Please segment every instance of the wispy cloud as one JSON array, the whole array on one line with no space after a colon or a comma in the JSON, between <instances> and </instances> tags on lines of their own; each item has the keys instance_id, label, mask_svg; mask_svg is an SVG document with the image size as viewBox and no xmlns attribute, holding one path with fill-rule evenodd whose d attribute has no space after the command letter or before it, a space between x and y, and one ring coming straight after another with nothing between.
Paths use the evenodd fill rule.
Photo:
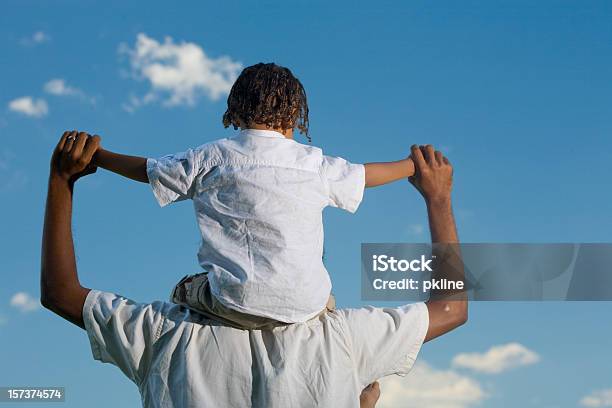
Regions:
<instances>
[{"instance_id":1,"label":"wispy cloud","mask_svg":"<svg viewBox=\"0 0 612 408\"><path fill-rule=\"evenodd\" d=\"M120 54L129 56L132 79L148 81L149 91L143 96L139 97L132 95L127 103L123 105L124 109L131 112L143 105L159 101L165 106L194 105L200 95L204 95L213 100L217 100L222 96L228 94L234 82L242 68L242 64L233 60L227 56L216 58L210 58L199 45L189 42L174 42L173 38L167 37L161 43L143 33L139 33L133 48L124 43L120 44L119 49Z\"/></svg>"},{"instance_id":2,"label":"wispy cloud","mask_svg":"<svg viewBox=\"0 0 612 408\"><path fill-rule=\"evenodd\" d=\"M10 305L15 308L23 312L31 312L37 310L40 306L40 302L29 294L25 292L16 292L10 300Z\"/></svg>"},{"instance_id":3,"label":"wispy cloud","mask_svg":"<svg viewBox=\"0 0 612 408\"><path fill-rule=\"evenodd\" d=\"M612 407L612 387L611 389L607 389L596 391L584 397L580 401L580 405L586 407L592 407L596 408L603 407Z\"/></svg>"},{"instance_id":4,"label":"wispy cloud","mask_svg":"<svg viewBox=\"0 0 612 408\"><path fill-rule=\"evenodd\" d=\"M42 31L37 31L32 34L32 35L25 37L23 37L20 41L21 44L25 46L33 46L45 43L51 41L51 37L46 33Z\"/></svg>"},{"instance_id":5,"label":"wispy cloud","mask_svg":"<svg viewBox=\"0 0 612 408\"><path fill-rule=\"evenodd\" d=\"M540 361L539 355L533 351L518 343L512 343L502 345L494 346L484 353L463 353L459 354L453 358L452 363L454 367L466 368L478 372L490 374L497 374L513 368L534 364Z\"/></svg>"},{"instance_id":6,"label":"wispy cloud","mask_svg":"<svg viewBox=\"0 0 612 408\"><path fill-rule=\"evenodd\" d=\"M47 103L44 99L39 98L35 99L29 96L23 96L10 101L8 106L9 110L22 114L26 116L35 118L39 118L43 117L47 115L49 111Z\"/></svg>"},{"instance_id":7,"label":"wispy cloud","mask_svg":"<svg viewBox=\"0 0 612 408\"><path fill-rule=\"evenodd\" d=\"M73 86L68 85L64 79L59 78L55 78L48 81L43 87L44 91L52 95L58 96L62 96L75 97L93 104L95 102L94 98L90 97L82 90Z\"/></svg>"},{"instance_id":8,"label":"wispy cloud","mask_svg":"<svg viewBox=\"0 0 612 408\"><path fill-rule=\"evenodd\" d=\"M57 79L52 79L47 82L44 86L45 92L55 95L62 96L73 96L82 94L82 91L76 88L67 85L64 79L55 78Z\"/></svg>"},{"instance_id":9,"label":"wispy cloud","mask_svg":"<svg viewBox=\"0 0 612 408\"><path fill-rule=\"evenodd\" d=\"M479 382L469 377L451 370L442 370L436 369L423 362L418 362L406 377L394 376L386 377L380 381L381 385L381 397L377 406L382 408L466 408L479 403L488 396Z\"/></svg>"}]
</instances>

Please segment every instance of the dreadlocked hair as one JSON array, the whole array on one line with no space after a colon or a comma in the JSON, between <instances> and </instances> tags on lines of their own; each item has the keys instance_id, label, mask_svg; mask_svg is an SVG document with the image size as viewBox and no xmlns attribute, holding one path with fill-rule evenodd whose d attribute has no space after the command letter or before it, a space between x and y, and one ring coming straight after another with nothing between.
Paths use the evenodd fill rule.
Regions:
<instances>
[{"instance_id":1,"label":"dreadlocked hair","mask_svg":"<svg viewBox=\"0 0 612 408\"><path fill-rule=\"evenodd\" d=\"M227 109L223 116L223 124L226 129L232 124L235 130L253 123L262 124L271 128L290 129L297 128L311 142L308 132L308 108L306 94L301 82L295 77L289 69L272 63L259 63L248 67L243 70L233 85L227 100Z\"/></svg>"}]
</instances>

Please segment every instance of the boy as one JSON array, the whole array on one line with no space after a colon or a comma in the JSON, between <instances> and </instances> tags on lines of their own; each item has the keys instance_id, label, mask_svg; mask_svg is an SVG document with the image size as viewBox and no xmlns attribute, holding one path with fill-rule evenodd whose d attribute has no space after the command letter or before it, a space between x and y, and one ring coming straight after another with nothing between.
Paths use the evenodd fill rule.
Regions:
<instances>
[{"instance_id":1,"label":"boy","mask_svg":"<svg viewBox=\"0 0 612 408\"><path fill-rule=\"evenodd\" d=\"M308 139L308 106L303 86L290 70L272 63L260 63L244 69L232 87L223 121L225 127L242 128L237 136L208 143L182 153L151 159L122 155L99 149L94 159L95 165L135 180L151 184L155 196L160 206L192 198L202 238L198 259L205 273L184 277L172 291L171 300L231 326L246 329L256 329L306 321L323 312L330 297L331 283L322 261L323 243L322 211L328 204L354 213L362 200L364 188L380 185L414 175L414 166L410 158L387 163L352 164L341 158L325 156L319 148L293 141L293 129L298 128Z\"/></svg>"}]
</instances>

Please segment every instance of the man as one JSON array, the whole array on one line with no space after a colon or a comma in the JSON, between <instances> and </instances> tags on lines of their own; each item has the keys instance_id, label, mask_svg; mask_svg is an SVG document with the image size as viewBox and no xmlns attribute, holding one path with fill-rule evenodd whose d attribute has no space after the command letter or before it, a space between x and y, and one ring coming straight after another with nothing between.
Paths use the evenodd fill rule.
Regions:
<instances>
[{"instance_id":1,"label":"man","mask_svg":"<svg viewBox=\"0 0 612 408\"><path fill-rule=\"evenodd\" d=\"M207 319L177 305L164 302L141 304L117 295L84 288L78 280L71 230L72 200L75 182L96 170L90 163L99 143L99 138L75 131L64 133L52 155L43 239L41 277L41 301L44 306L87 331L94 358L117 365L138 387L145 407L237 406L286 407L359 407L359 395L365 386L386 375L407 373L413 365L422 344L459 326L467 321L467 302L464 295L452 300L433 292L431 301L393 308L376 308L342 309L324 314L310 321L268 330L238 330ZM443 155L429 146L412 147L411 156L415 163L417 174L410 180L423 196L427 204L432 242L458 243L451 205L452 166ZM460 260L457 255L447 263L461 273Z\"/></svg>"}]
</instances>

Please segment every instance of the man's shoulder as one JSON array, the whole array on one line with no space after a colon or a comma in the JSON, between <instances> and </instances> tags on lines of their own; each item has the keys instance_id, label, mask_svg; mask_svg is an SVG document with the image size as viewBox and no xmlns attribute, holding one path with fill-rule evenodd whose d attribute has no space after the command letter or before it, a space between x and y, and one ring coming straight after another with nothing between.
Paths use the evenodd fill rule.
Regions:
<instances>
[{"instance_id":1,"label":"man's shoulder","mask_svg":"<svg viewBox=\"0 0 612 408\"><path fill-rule=\"evenodd\" d=\"M84 319L91 318L95 315L103 319L117 318L119 317L123 320L131 320L133 321L145 319L159 323L164 322L168 328L175 328L181 324L190 324L211 325L212 321L203 316L193 312L186 308L177 304L167 301L156 300L148 302L139 302L132 299L115 293L96 290L91 290L86 299L83 311Z\"/></svg>"},{"instance_id":2,"label":"man's shoulder","mask_svg":"<svg viewBox=\"0 0 612 408\"><path fill-rule=\"evenodd\" d=\"M175 309L180 308L178 305L163 301L139 302L132 299L115 293L92 289L88 294L84 305L83 312L84 318L91 316L94 312L100 316L109 318L113 315L121 314L125 318L131 318L134 316L147 314L153 316L164 317L176 312Z\"/></svg>"},{"instance_id":3,"label":"man's shoulder","mask_svg":"<svg viewBox=\"0 0 612 408\"><path fill-rule=\"evenodd\" d=\"M355 328L364 328L370 324L382 324L386 323L397 327L402 324L411 325L427 325L428 319L428 312L426 304L422 302L418 302L394 307L384 307L364 306L356 308L350 308L338 309L336 312L347 326Z\"/></svg>"}]
</instances>

